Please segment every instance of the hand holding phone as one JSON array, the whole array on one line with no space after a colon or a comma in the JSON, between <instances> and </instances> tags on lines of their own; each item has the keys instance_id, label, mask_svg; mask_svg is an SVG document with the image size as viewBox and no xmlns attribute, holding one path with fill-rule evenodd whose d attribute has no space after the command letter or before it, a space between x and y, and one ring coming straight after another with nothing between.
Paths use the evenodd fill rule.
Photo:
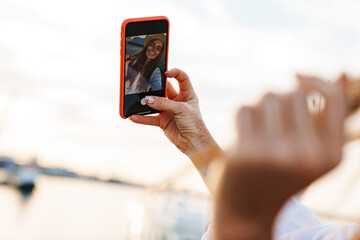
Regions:
<instances>
[{"instance_id":1,"label":"hand holding phone","mask_svg":"<svg viewBox=\"0 0 360 240\"><path fill-rule=\"evenodd\" d=\"M145 18L128 19L123 22L121 33L121 47L120 86L120 100L119 113L122 118L126 118L132 115L144 115L161 112L147 106L145 102L145 96L149 95L165 97L166 81L165 71L167 70L167 63L169 31L169 20L165 17L151 17Z\"/></svg>"}]
</instances>

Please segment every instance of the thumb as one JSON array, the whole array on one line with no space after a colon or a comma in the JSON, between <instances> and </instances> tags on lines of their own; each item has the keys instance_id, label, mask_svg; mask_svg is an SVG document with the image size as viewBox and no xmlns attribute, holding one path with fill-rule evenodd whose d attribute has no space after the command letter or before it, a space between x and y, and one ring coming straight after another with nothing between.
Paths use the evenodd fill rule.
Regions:
<instances>
[{"instance_id":1,"label":"thumb","mask_svg":"<svg viewBox=\"0 0 360 240\"><path fill-rule=\"evenodd\" d=\"M180 103L181 105L181 103L170 100L163 97L150 96L146 96L145 99L146 102L148 106L154 109L164 111L169 111L175 114L177 114L181 112Z\"/></svg>"}]
</instances>

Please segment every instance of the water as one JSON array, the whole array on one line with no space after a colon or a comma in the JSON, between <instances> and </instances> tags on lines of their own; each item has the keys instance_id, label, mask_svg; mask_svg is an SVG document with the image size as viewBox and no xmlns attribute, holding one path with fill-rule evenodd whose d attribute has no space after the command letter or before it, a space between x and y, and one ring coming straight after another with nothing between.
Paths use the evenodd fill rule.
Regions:
<instances>
[{"instance_id":1,"label":"water","mask_svg":"<svg viewBox=\"0 0 360 240\"><path fill-rule=\"evenodd\" d=\"M149 239L161 236L170 239L183 239L178 230L184 231L189 227L181 221L184 220L195 229L188 229L189 239L200 239L206 220L209 207L209 201L202 197L194 197L186 194L164 193L155 196L147 194L146 190L116 184L100 183L54 177L40 176L37 182L36 188L31 196L25 200L17 190L6 186L0 186L0 239L18 240L73 239L95 239ZM156 233L151 229L156 229Z\"/></svg>"}]
</instances>

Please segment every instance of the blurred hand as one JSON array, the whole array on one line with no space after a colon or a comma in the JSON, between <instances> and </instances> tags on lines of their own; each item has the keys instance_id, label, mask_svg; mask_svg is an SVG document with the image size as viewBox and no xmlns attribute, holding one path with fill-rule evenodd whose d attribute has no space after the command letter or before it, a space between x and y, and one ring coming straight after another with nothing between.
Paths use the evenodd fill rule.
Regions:
<instances>
[{"instance_id":1,"label":"blurred hand","mask_svg":"<svg viewBox=\"0 0 360 240\"><path fill-rule=\"evenodd\" d=\"M238 133L238 138L231 150L227 152L217 188L214 227L216 240L223 239L271 239L272 225L278 211L288 198L336 166L340 161L342 156L343 136L343 124L348 112L345 95L346 78L343 74L335 84L328 84L316 78L310 77L298 76L301 88L294 92L283 95L267 94L256 106L243 108L239 111L237 119ZM312 91L317 91L322 94L326 102L323 111L314 118L309 112L306 100L306 94Z\"/></svg>"},{"instance_id":2,"label":"blurred hand","mask_svg":"<svg viewBox=\"0 0 360 240\"><path fill-rule=\"evenodd\" d=\"M148 116L134 115L130 117L130 120L136 123L157 126L161 128L168 139L181 151L186 154L189 158L193 160L194 165L199 169L204 165L207 160L206 158L201 158L202 154L208 153L210 151L221 150L206 127L201 115L198 98L186 73L178 69L173 69L165 73L168 78L175 78L179 83L180 92L177 92L169 81L167 84L167 98L152 96L147 96L146 101L147 105L154 109L163 111L157 116Z\"/></svg>"}]
</instances>

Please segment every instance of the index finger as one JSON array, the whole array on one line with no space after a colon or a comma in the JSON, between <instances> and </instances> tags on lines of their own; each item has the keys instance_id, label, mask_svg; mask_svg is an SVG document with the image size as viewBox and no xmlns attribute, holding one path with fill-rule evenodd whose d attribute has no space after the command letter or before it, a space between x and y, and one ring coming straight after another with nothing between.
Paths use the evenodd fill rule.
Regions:
<instances>
[{"instance_id":1,"label":"index finger","mask_svg":"<svg viewBox=\"0 0 360 240\"><path fill-rule=\"evenodd\" d=\"M178 96L178 93L170 82L167 82L166 91L167 97L172 100Z\"/></svg>"},{"instance_id":2,"label":"index finger","mask_svg":"<svg viewBox=\"0 0 360 240\"><path fill-rule=\"evenodd\" d=\"M167 72L166 75L167 77L174 78L179 82L180 91L191 91L193 92L194 90L190 80L187 74L183 71L176 68L174 68Z\"/></svg>"}]
</instances>

